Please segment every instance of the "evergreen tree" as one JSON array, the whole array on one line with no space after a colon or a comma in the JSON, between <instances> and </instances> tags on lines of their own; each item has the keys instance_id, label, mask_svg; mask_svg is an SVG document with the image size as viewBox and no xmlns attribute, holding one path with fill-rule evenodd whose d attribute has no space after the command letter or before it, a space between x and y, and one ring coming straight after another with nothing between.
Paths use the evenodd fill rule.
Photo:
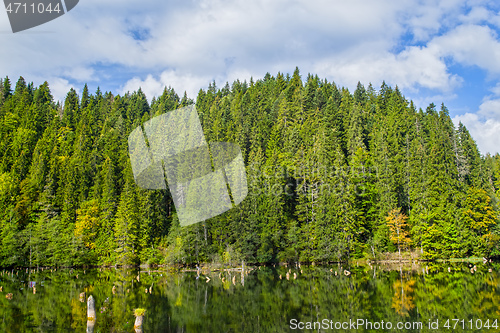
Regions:
<instances>
[{"instance_id":1,"label":"evergreen tree","mask_svg":"<svg viewBox=\"0 0 500 333\"><path fill-rule=\"evenodd\" d=\"M9 78L0 80L0 266L19 266L159 263L168 262L191 264L205 261L266 263L281 261L335 261L363 257L376 257L377 253L405 249L405 238L427 258L499 255L500 154L481 156L475 142L463 123L455 127L444 104L438 112L434 103L419 111L398 89L383 83L378 92L359 83L354 92L308 73L304 82L297 67L292 75L279 73L274 77L268 73L260 80L227 82L220 90L214 81L198 93L196 105L207 141L233 142L239 145L246 165L249 192L247 198L232 210L198 224L181 228L169 190L142 190L135 184L129 159L128 137L132 130L154 117L194 102L184 93L181 99L170 86L149 104L142 90L117 96L99 89L93 94L84 86L81 98L71 88L62 106L54 102L47 82L37 87L20 77L12 91ZM393 236L399 231L404 237Z\"/></svg>"}]
</instances>

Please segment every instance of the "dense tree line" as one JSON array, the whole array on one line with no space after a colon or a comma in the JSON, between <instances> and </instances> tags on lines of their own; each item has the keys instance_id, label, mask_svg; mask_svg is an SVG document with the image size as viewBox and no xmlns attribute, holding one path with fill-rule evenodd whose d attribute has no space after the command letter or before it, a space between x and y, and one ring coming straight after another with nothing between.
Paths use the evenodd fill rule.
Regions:
<instances>
[{"instance_id":1,"label":"dense tree line","mask_svg":"<svg viewBox=\"0 0 500 333\"><path fill-rule=\"evenodd\" d=\"M482 156L466 127L461 124L456 129L445 106L430 105L424 110L418 109L396 89L383 83L379 90L359 84L354 92L310 74L304 81L297 68L292 75L267 75L261 80L246 82L236 81L219 89L214 82L197 94L196 105L207 140L235 142L240 145L247 168L249 195L237 208L204 222L180 228L169 190L144 190L135 185L128 154L127 137L133 129L157 115L194 103L185 93L181 99L171 87L149 104L142 90L120 96L98 91L91 95L86 85L80 97L72 88L62 105L53 101L47 82L36 88L21 77L13 87L8 77L0 81L0 266L115 264L244 260L248 262L305 261L332 261L367 256L398 249L393 232L400 229L389 216L401 216L408 239L403 242L428 258L500 255L500 230L499 225L500 155Z\"/></svg>"}]
</instances>

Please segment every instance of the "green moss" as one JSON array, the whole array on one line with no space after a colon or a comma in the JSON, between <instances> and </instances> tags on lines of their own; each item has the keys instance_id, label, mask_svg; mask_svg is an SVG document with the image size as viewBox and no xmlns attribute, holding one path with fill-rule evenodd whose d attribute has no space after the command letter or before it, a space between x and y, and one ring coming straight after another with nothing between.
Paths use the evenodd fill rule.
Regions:
<instances>
[{"instance_id":1,"label":"green moss","mask_svg":"<svg viewBox=\"0 0 500 333\"><path fill-rule=\"evenodd\" d=\"M138 317L140 316L144 316L146 311L147 310L142 308L138 308L134 310L134 316Z\"/></svg>"}]
</instances>

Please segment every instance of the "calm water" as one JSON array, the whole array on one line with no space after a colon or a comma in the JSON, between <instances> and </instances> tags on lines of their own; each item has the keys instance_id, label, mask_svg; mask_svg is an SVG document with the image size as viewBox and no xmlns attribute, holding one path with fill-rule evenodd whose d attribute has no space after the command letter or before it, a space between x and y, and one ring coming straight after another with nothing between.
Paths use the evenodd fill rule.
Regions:
<instances>
[{"instance_id":1,"label":"calm water","mask_svg":"<svg viewBox=\"0 0 500 333\"><path fill-rule=\"evenodd\" d=\"M80 299L80 293L85 292L87 297L92 294L96 300L97 320L94 332L134 332L133 310L138 307L145 308L144 332L265 332L316 331L306 329L308 322L322 322L321 332L454 332L461 331L500 332L500 293L499 264L475 263L477 270L472 273L468 263L432 264L412 267L362 266L304 266L300 268L278 267L254 268L243 275L239 272L213 272L197 276L196 272L151 271L135 269L47 270L28 273L24 270L0 272L0 286L4 288L0 295L0 332L86 332L86 302ZM407 324L407 329L397 329L397 323ZM354 330L349 321L361 324ZM388 322L392 324L392 330L387 330ZM5 298L8 293L12 293L12 299ZM422 329L418 329L418 322L422 322ZM368 325L365 321L371 321L372 329ZM444 327L449 318L449 328ZM33 285L37 291L33 295ZM495 328L495 319L499 328Z\"/></svg>"}]
</instances>

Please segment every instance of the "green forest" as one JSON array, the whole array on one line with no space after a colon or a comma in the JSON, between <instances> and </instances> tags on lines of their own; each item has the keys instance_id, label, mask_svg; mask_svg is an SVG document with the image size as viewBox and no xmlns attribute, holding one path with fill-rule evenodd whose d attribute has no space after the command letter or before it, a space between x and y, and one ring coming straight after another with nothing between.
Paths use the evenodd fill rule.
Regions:
<instances>
[{"instance_id":1,"label":"green forest","mask_svg":"<svg viewBox=\"0 0 500 333\"><path fill-rule=\"evenodd\" d=\"M15 85L7 78L0 81L0 267L160 264L191 264L214 261L239 263L312 262L345 261L356 258L376 258L380 253L413 250L426 259L500 256L500 154L482 156L465 125L455 127L445 106L429 105L424 111L405 98L399 89L383 84L378 89L358 83L354 92L312 74L302 77L297 67L293 74L266 74L261 80L227 83L220 89L214 81L193 100L184 93L182 98L170 87L149 103L142 90L120 96L98 90L93 95L85 84L80 97L72 88L62 103L54 101L47 82L37 87L20 77ZM207 141L237 142L242 151L248 179L248 197L236 208L214 218L186 227L180 227L169 190L143 190L135 184L130 162L127 139L131 131L153 117L193 103L197 109Z\"/></svg>"}]
</instances>

